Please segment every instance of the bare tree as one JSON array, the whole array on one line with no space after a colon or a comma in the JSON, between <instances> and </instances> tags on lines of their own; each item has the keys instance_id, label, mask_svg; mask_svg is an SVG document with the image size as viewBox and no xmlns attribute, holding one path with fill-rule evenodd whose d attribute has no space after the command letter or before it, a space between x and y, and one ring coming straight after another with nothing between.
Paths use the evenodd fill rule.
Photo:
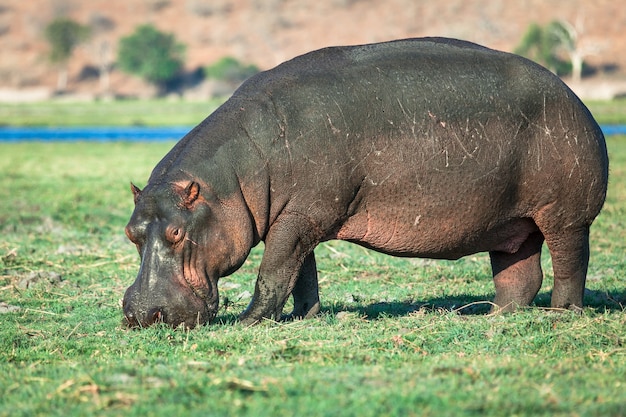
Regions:
<instances>
[{"instance_id":1,"label":"bare tree","mask_svg":"<svg viewBox=\"0 0 626 417\"><path fill-rule=\"evenodd\" d=\"M576 20L576 24L572 24L565 20L554 22L551 26L552 35L558 39L558 48L567 55L572 65L572 78L573 82L577 83L581 81L584 61L585 58L598 52L599 46L595 43L585 42L582 40L584 32L584 19L580 15Z\"/></svg>"},{"instance_id":2,"label":"bare tree","mask_svg":"<svg viewBox=\"0 0 626 417\"><path fill-rule=\"evenodd\" d=\"M100 92L104 94L108 94L110 89L110 73L112 69L113 57L111 42L105 35L115 27L114 21L107 17L98 13L94 13L90 19L90 25L92 29L94 37L94 48L99 71L99 80Z\"/></svg>"},{"instance_id":3,"label":"bare tree","mask_svg":"<svg viewBox=\"0 0 626 417\"><path fill-rule=\"evenodd\" d=\"M75 48L89 37L90 33L89 27L80 24L68 18L57 18L48 25L45 30L45 36L51 47L49 58L51 61L59 66L59 74L57 82L57 91L64 91L67 85L68 71L68 62Z\"/></svg>"}]
</instances>

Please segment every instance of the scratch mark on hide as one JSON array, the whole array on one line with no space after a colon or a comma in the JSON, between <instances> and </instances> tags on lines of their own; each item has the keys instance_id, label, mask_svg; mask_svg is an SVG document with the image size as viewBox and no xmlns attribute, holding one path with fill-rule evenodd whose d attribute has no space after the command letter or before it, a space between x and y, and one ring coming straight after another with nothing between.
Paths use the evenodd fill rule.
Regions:
<instances>
[{"instance_id":1,"label":"scratch mark on hide","mask_svg":"<svg viewBox=\"0 0 626 417\"><path fill-rule=\"evenodd\" d=\"M389 237L385 242L383 245L383 247L388 247L390 246L390 242L392 242L395 236L398 226L398 218L396 215L396 217L394 220L394 224L393 229Z\"/></svg>"},{"instance_id":2,"label":"scratch mark on hide","mask_svg":"<svg viewBox=\"0 0 626 417\"><path fill-rule=\"evenodd\" d=\"M521 110L519 112L522 117L530 127L531 123L532 124L531 120L529 118L524 112L525 111Z\"/></svg>"},{"instance_id":3,"label":"scratch mark on hide","mask_svg":"<svg viewBox=\"0 0 626 417\"><path fill-rule=\"evenodd\" d=\"M545 135L551 138L552 134L552 128L551 130L548 126L547 109L547 99L545 93L543 96L543 109L544 129Z\"/></svg>"},{"instance_id":4,"label":"scratch mark on hide","mask_svg":"<svg viewBox=\"0 0 626 417\"><path fill-rule=\"evenodd\" d=\"M318 200L314 200L307 208L306 211L307 214L311 213L315 213L314 212L313 208L317 205L324 202L320 199L316 199ZM335 201L338 201L337 197L336 199L335 197Z\"/></svg>"},{"instance_id":5,"label":"scratch mark on hide","mask_svg":"<svg viewBox=\"0 0 626 417\"><path fill-rule=\"evenodd\" d=\"M553 133L553 129L548 126L547 109L546 95L544 93L543 100L543 115L544 121L543 119L544 124L543 129L544 133L550 142L554 151L559 159L563 158L562 157L558 148L554 141Z\"/></svg>"},{"instance_id":6,"label":"scratch mark on hide","mask_svg":"<svg viewBox=\"0 0 626 417\"><path fill-rule=\"evenodd\" d=\"M479 139L484 140L488 142L491 142L490 137L484 124L480 121L477 122L482 132L477 128L475 128L476 134L477 135Z\"/></svg>"},{"instance_id":7,"label":"scratch mark on hide","mask_svg":"<svg viewBox=\"0 0 626 417\"><path fill-rule=\"evenodd\" d=\"M369 211L366 206L365 210L366 216L366 229L364 234L362 238L365 242L366 240L366 239L369 235L372 229L371 228L371 223L372 221L370 211Z\"/></svg>"},{"instance_id":8,"label":"scratch mark on hide","mask_svg":"<svg viewBox=\"0 0 626 417\"><path fill-rule=\"evenodd\" d=\"M471 153L470 153L463 144L459 137L457 131L453 132L453 135L459 145L468 158L473 159L475 153L479 148L477 145L474 149Z\"/></svg>"},{"instance_id":9,"label":"scratch mark on hide","mask_svg":"<svg viewBox=\"0 0 626 417\"><path fill-rule=\"evenodd\" d=\"M594 199L592 196L595 194L591 191L595 188L596 182L596 177L595 179L594 177L590 183L588 192L586 193L587 199L586 204L586 208L585 213L589 213L590 211L590 207L592 207Z\"/></svg>"},{"instance_id":10,"label":"scratch mark on hide","mask_svg":"<svg viewBox=\"0 0 626 417\"><path fill-rule=\"evenodd\" d=\"M370 181L372 184L373 185L381 185L393 175L393 173L390 173L384 178L378 182L376 183L372 182L374 181L370 179Z\"/></svg>"},{"instance_id":11,"label":"scratch mark on hide","mask_svg":"<svg viewBox=\"0 0 626 417\"><path fill-rule=\"evenodd\" d=\"M366 160L373 151L373 150L369 152L355 164L352 168L350 172L350 176L354 173L357 168Z\"/></svg>"},{"instance_id":12,"label":"scratch mark on hide","mask_svg":"<svg viewBox=\"0 0 626 417\"><path fill-rule=\"evenodd\" d=\"M376 150L375 146L373 143L370 150L364 155L365 156L358 161L352 168L350 172L351 176L357 168L364 162L368 159L370 155L374 154L375 156L379 156L386 150L388 146L387 146L381 150ZM350 162L353 160L352 158Z\"/></svg>"},{"instance_id":13,"label":"scratch mark on hide","mask_svg":"<svg viewBox=\"0 0 626 417\"><path fill-rule=\"evenodd\" d=\"M334 133L332 134L338 134L342 131L334 126L329 114L327 112L326 116L332 132Z\"/></svg>"},{"instance_id":14,"label":"scratch mark on hide","mask_svg":"<svg viewBox=\"0 0 626 417\"><path fill-rule=\"evenodd\" d=\"M397 101L403 114L404 114L405 118L410 126L413 138L417 140L416 127L416 114L414 113L412 119L405 109L399 98L397 98Z\"/></svg>"},{"instance_id":15,"label":"scratch mark on hide","mask_svg":"<svg viewBox=\"0 0 626 417\"><path fill-rule=\"evenodd\" d=\"M420 222L422 215L417 215L413 223L413 226L417 226Z\"/></svg>"},{"instance_id":16,"label":"scratch mark on hide","mask_svg":"<svg viewBox=\"0 0 626 417\"><path fill-rule=\"evenodd\" d=\"M291 150L290 143L285 132L285 128L283 124L279 124L279 130L280 128L279 137L284 140L284 144L287 151L288 157L288 167L291 179L292 179L292 186L296 186L296 182L294 179L294 175L293 166L294 166L292 153Z\"/></svg>"},{"instance_id":17,"label":"scratch mark on hide","mask_svg":"<svg viewBox=\"0 0 626 417\"><path fill-rule=\"evenodd\" d=\"M567 133L568 129L565 126L563 120L562 113L560 110L558 114L559 119L559 123L561 128L563 132L566 132L566 138L568 134Z\"/></svg>"},{"instance_id":18,"label":"scratch mark on hide","mask_svg":"<svg viewBox=\"0 0 626 417\"><path fill-rule=\"evenodd\" d=\"M275 115L277 119L276 121L279 129L278 140L283 139L285 147L287 151L288 157L288 165L289 174L292 180L292 185L295 186L293 166L293 159L289 142L287 138L286 131L286 126L287 124L285 116L280 110L272 95L270 93L268 97L272 105L273 110Z\"/></svg>"},{"instance_id":19,"label":"scratch mark on hide","mask_svg":"<svg viewBox=\"0 0 626 417\"><path fill-rule=\"evenodd\" d=\"M571 170L569 174L568 178L571 179L576 168L580 168L579 159L577 155L575 157L574 165Z\"/></svg>"},{"instance_id":20,"label":"scratch mark on hide","mask_svg":"<svg viewBox=\"0 0 626 417\"><path fill-rule=\"evenodd\" d=\"M514 134L512 139L515 140L516 140L521 131L522 127L524 124L524 122L520 121Z\"/></svg>"},{"instance_id":21,"label":"scratch mark on hide","mask_svg":"<svg viewBox=\"0 0 626 417\"><path fill-rule=\"evenodd\" d=\"M492 169L477 177L473 178L473 181L477 182L483 179L484 178L489 176L498 171L499 167L497 164L496 166L492 168Z\"/></svg>"},{"instance_id":22,"label":"scratch mark on hide","mask_svg":"<svg viewBox=\"0 0 626 417\"><path fill-rule=\"evenodd\" d=\"M267 164L267 159L264 152L261 147L256 141L245 126L240 121L239 125L251 143L253 148L255 149L261 159Z\"/></svg>"},{"instance_id":23,"label":"scratch mark on hide","mask_svg":"<svg viewBox=\"0 0 626 417\"><path fill-rule=\"evenodd\" d=\"M446 127L446 122L442 120L441 120L434 114L429 110L428 113L429 117L435 122L439 124L441 127L445 129Z\"/></svg>"},{"instance_id":24,"label":"scratch mark on hide","mask_svg":"<svg viewBox=\"0 0 626 417\"><path fill-rule=\"evenodd\" d=\"M339 104L336 100L333 100L339 111L345 127L345 129L348 129L349 127L344 113L343 110ZM350 134L348 133L345 135L347 136Z\"/></svg>"}]
</instances>

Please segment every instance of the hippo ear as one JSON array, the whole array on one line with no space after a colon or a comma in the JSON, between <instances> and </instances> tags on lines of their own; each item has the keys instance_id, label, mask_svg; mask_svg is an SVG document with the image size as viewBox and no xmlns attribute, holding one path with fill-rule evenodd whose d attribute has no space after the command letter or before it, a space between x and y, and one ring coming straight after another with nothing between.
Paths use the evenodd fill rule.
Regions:
<instances>
[{"instance_id":1,"label":"hippo ear","mask_svg":"<svg viewBox=\"0 0 626 417\"><path fill-rule=\"evenodd\" d=\"M183 190L179 191L182 199L182 203L186 208L190 208L193 204L198 198L200 194L200 187L198 183L191 181Z\"/></svg>"},{"instance_id":2,"label":"hippo ear","mask_svg":"<svg viewBox=\"0 0 626 417\"><path fill-rule=\"evenodd\" d=\"M134 203L136 204L139 196L141 192L141 189L140 189L135 185L131 182L130 184L134 199Z\"/></svg>"}]
</instances>

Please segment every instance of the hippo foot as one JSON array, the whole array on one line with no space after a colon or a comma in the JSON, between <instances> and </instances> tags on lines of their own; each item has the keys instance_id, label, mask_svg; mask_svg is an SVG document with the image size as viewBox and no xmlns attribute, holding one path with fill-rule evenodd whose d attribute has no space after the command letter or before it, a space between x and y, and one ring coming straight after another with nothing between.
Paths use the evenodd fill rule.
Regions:
<instances>
[{"instance_id":1,"label":"hippo foot","mask_svg":"<svg viewBox=\"0 0 626 417\"><path fill-rule=\"evenodd\" d=\"M572 312L577 314L582 315L583 311L583 308L579 306L572 304L567 309Z\"/></svg>"},{"instance_id":2,"label":"hippo foot","mask_svg":"<svg viewBox=\"0 0 626 417\"><path fill-rule=\"evenodd\" d=\"M294 307L294 309L291 313L282 315L281 321L292 321L297 320L308 319L313 317L320 313L320 305L319 301L318 301L309 306L307 303Z\"/></svg>"}]
</instances>

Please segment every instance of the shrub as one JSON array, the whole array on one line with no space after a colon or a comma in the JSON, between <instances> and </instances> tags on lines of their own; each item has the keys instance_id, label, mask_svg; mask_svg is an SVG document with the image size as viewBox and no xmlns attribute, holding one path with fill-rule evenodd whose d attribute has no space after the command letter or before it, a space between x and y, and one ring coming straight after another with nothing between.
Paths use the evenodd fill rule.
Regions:
<instances>
[{"instance_id":1,"label":"shrub","mask_svg":"<svg viewBox=\"0 0 626 417\"><path fill-rule=\"evenodd\" d=\"M51 47L49 58L51 62L60 66L60 70L57 82L57 88L60 92L66 88L67 80L67 64L76 46L85 41L90 35L90 28L67 18L57 18L48 25L45 29L44 34Z\"/></svg>"},{"instance_id":2,"label":"shrub","mask_svg":"<svg viewBox=\"0 0 626 417\"><path fill-rule=\"evenodd\" d=\"M234 84L237 84L242 82L253 75L259 72L259 68L254 65L246 65L232 57L224 57L213 64L205 68L205 75L206 77Z\"/></svg>"},{"instance_id":3,"label":"shrub","mask_svg":"<svg viewBox=\"0 0 626 417\"><path fill-rule=\"evenodd\" d=\"M515 53L526 57L546 67L558 75L566 75L572 72L572 67L571 63L561 59L558 53L563 41L561 37L557 36L558 22L552 22L546 26L542 27L535 23L530 24L518 46L514 50Z\"/></svg>"},{"instance_id":4,"label":"shrub","mask_svg":"<svg viewBox=\"0 0 626 417\"><path fill-rule=\"evenodd\" d=\"M130 74L138 76L163 89L177 76L183 66L184 44L177 42L174 35L161 32L151 24L138 26L134 33L120 40L118 55L118 64L120 69Z\"/></svg>"}]
</instances>

